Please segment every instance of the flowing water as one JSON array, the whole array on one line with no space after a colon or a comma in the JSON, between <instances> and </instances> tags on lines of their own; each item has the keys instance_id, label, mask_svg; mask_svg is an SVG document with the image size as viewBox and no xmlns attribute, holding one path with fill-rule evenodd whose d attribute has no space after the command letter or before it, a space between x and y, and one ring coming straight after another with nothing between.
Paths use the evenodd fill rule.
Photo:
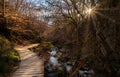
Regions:
<instances>
[{"instance_id":1,"label":"flowing water","mask_svg":"<svg viewBox=\"0 0 120 77\"><path fill-rule=\"evenodd\" d=\"M45 63L45 77L67 77L67 75L70 71L72 68L74 64L75 63L72 63L68 61L63 62L59 61L57 56L60 55L58 53L60 52L58 48L56 47L52 49L51 48L50 57ZM80 70L72 77L91 77L90 73L92 72L86 69L84 70Z\"/></svg>"}]
</instances>

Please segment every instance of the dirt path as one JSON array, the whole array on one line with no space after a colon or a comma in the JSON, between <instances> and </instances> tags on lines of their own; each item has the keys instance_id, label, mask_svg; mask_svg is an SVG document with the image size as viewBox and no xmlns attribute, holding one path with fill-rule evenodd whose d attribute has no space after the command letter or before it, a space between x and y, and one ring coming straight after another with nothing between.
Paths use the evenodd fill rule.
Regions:
<instances>
[{"instance_id":1,"label":"dirt path","mask_svg":"<svg viewBox=\"0 0 120 77\"><path fill-rule=\"evenodd\" d=\"M18 50L19 53L21 58L21 62L18 70L14 73L12 77L44 77L44 67L43 60L39 58L36 54L29 50L27 49L30 48L37 46L39 44L32 44L32 45L21 47L17 47L14 49Z\"/></svg>"}]
</instances>

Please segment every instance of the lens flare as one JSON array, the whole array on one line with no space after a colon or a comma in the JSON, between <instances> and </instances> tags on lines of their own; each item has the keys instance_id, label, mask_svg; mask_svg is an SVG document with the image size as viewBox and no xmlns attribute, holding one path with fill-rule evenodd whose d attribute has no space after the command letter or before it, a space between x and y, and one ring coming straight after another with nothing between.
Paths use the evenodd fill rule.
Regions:
<instances>
[{"instance_id":1,"label":"lens flare","mask_svg":"<svg viewBox=\"0 0 120 77\"><path fill-rule=\"evenodd\" d=\"M92 12L92 8L88 8L87 10L86 8L86 14L91 14Z\"/></svg>"}]
</instances>

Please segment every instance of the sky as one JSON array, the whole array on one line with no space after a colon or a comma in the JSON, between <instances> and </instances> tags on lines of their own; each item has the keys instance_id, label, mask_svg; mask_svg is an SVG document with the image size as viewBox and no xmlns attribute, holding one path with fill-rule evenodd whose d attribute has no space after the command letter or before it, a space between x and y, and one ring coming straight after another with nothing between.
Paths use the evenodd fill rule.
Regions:
<instances>
[{"instance_id":1,"label":"sky","mask_svg":"<svg viewBox=\"0 0 120 77\"><path fill-rule=\"evenodd\" d=\"M45 0L31 0L34 2L35 1L37 5L37 2L39 2L43 5L46 5Z\"/></svg>"},{"instance_id":2,"label":"sky","mask_svg":"<svg viewBox=\"0 0 120 77\"><path fill-rule=\"evenodd\" d=\"M48 16L51 12L48 11L43 9L44 10L41 10L35 13L38 13L36 15L41 19L39 20L45 21L49 24L51 24L51 21L47 20L49 21L44 20L44 16ZM47 2L46 4L45 0L31 0L36 3L36 5L40 6L39 5L41 4L47 7ZM38 2L39 2L39 3L38 4Z\"/></svg>"}]
</instances>

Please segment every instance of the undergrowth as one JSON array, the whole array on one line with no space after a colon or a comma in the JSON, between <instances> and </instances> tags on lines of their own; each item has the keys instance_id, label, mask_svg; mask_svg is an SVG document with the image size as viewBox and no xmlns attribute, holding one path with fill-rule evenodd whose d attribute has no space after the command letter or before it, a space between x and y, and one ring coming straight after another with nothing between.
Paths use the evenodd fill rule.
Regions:
<instances>
[{"instance_id":1,"label":"undergrowth","mask_svg":"<svg viewBox=\"0 0 120 77\"><path fill-rule=\"evenodd\" d=\"M2 76L5 77L9 74L13 72L15 69L15 67L17 67L19 63L19 56L17 52L15 51L17 50L14 50L13 46L6 38L2 37L0 37L0 77Z\"/></svg>"}]
</instances>

